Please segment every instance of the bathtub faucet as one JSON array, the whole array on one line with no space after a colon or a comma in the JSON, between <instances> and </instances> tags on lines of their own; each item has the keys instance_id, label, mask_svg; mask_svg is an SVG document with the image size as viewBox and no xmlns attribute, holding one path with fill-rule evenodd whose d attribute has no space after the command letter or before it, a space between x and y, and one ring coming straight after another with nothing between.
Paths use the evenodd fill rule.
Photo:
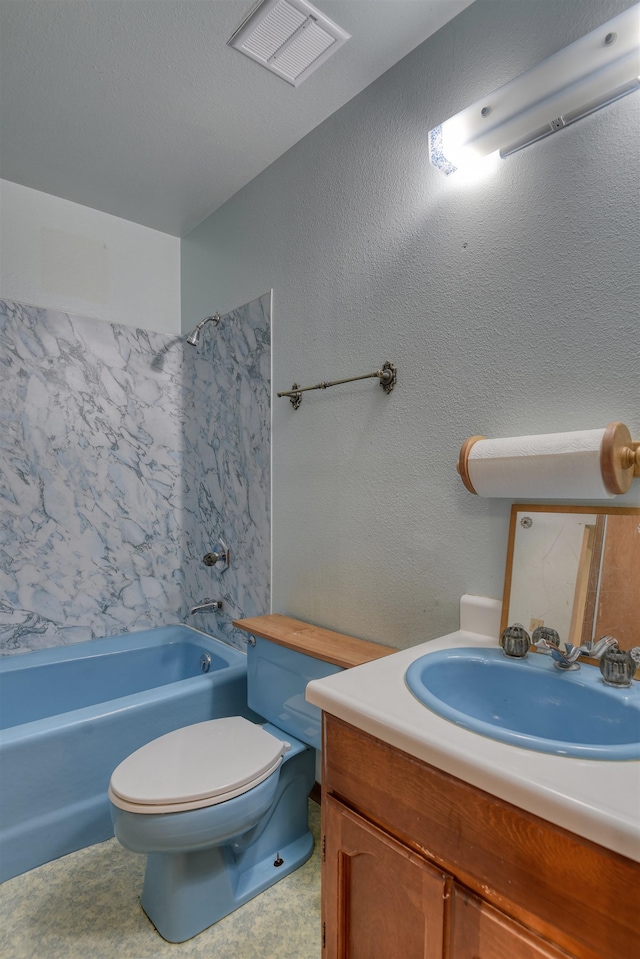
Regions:
<instances>
[{"instance_id":1,"label":"bathtub faucet","mask_svg":"<svg viewBox=\"0 0 640 959\"><path fill-rule=\"evenodd\" d=\"M190 615L200 612L217 611L221 610L223 605L221 600L212 600L208 598L200 603L192 607L189 614Z\"/></svg>"}]
</instances>

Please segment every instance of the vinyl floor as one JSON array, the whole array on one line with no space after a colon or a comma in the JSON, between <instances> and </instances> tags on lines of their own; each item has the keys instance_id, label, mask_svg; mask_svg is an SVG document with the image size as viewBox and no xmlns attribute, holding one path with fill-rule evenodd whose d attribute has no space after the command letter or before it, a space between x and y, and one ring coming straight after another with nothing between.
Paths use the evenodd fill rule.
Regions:
<instances>
[{"instance_id":1,"label":"vinyl floor","mask_svg":"<svg viewBox=\"0 0 640 959\"><path fill-rule=\"evenodd\" d=\"M320 806L309 800L310 822L316 845L310 861L230 915L184 944L171 944L162 939L139 906L146 857L127 851L114 839L89 847L37 868L0 885L0 959L200 959L319 959L321 954L320 931Z\"/></svg>"}]
</instances>

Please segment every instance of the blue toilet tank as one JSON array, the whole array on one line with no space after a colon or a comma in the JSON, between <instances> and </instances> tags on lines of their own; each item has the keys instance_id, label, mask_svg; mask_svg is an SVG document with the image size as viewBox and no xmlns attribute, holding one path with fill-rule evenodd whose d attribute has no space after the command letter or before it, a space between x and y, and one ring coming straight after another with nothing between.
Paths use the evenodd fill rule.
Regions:
<instances>
[{"instance_id":1,"label":"blue toilet tank","mask_svg":"<svg viewBox=\"0 0 640 959\"><path fill-rule=\"evenodd\" d=\"M304 699L306 684L311 680L325 677L343 671L341 667L256 637L255 646L250 645L247 650L247 682L249 707L280 729L317 749L321 749L321 711Z\"/></svg>"}]
</instances>

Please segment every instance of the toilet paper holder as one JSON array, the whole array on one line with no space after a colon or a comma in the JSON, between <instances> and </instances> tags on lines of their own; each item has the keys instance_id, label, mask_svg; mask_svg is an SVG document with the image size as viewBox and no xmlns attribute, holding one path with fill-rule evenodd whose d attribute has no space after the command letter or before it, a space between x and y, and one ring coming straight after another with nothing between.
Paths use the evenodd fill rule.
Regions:
<instances>
[{"instance_id":1,"label":"toilet paper holder","mask_svg":"<svg viewBox=\"0 0 640 959\"><path fill-rule=\"evenodd\" d=\"M621 422L611 422L604 430L584 431L509 438L490 440L480 435L468 437L461 446L457 466L457 470L465 486L471 493L488 496L517 496L526 495L536 498L597 498L624 494L629 490L634 478L640 477L640 441L634 441L627 426ZM518 475L514 477L512 490L507 491L509 480L504 477L506 459L517 464ZM536 487L536 475L546 478L558 466L563 474L555 490L553 477ZM593 472L591 488L580 495L580 482L586 470ZM576 491L571 490L571 473L575 471ZM520 481L527 485L526 489L521 488Z\"/></svg>"}]
</instances>

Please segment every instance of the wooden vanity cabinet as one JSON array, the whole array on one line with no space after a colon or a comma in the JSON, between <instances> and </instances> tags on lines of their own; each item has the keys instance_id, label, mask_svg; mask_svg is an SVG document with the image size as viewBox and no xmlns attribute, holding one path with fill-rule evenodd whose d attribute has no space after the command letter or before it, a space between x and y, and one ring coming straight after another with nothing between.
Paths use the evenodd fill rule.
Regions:
<instances>
[{"instance_id":1,"label":"wooden vanity cabinet","mask_svg":"<svg viewBox=\"0 0 640 959\"><path fill-rule=\"evenodd\" d=\"M325 713L323 720L323 959L568 959L629 959L638 954L638 920L640 901L640 865L479 790Z\"/></svg>"}]
</instances>

